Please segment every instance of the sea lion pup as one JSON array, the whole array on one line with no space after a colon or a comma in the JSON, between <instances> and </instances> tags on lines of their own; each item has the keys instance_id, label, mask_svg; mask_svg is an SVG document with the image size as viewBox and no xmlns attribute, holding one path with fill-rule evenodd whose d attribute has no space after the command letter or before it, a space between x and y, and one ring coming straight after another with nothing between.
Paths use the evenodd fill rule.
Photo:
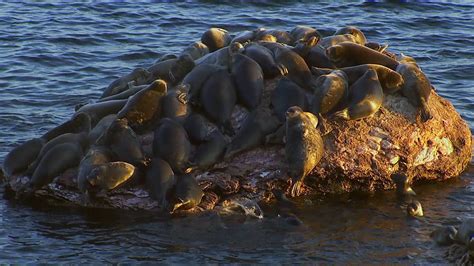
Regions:
<instances>
[{"instance_id":1,"label":"sea lion pup","mask_svg":"<svg viewBox=\"0 0 474 266\"><path fill-rule=\"evenodd\" d=\"M127 86L130 81L135 81L136 85L141 85L146 84L146 83L149 78L150 72L142 68L136 68L130 73L126 75L119 78L111 83L104 91L100 97L100 98L104 98L112 95L117 94L127 89Z\"/></svg>"},{"instance_id":2,"label":"sea lion pup","mask_svg":"<svg viewBox=\"0 0 474 266\"><path fill-rule=\"evenodd\" d=\"M395 60L381 53L364 46L355 43L347 42L343 42L336 45L331 46L326 49L326 53L331 62L335 64L339 68L352 66L366 64L377 64L382 65L396 71L397 67L399 63Z\"/></svg>"},{"instance_id":3,"label":"sea lion pup","mask_svg":"<svg viewBox=\"0 0 474 266\"><path fill-rule=\"evenodd\" d=\"M438 245L443 246L450 245L454 243L457 233L457 229L453 226L445 226L438 228L429 234L430 236Z\"/></svg>"},{"instance_id":4,"label":"sea lion pup","mask_svg":"<svg viewBox=\"0 0 474 266\"><path fill-rule=\"evenodd\" d=\"M203 85L208 79L211 75L222 68L216 65L206 64L201 64L196 66L193 70L184 77L182 84L188 84L189 86L188 95L187 99L190 104L196 106L200 106L199 98L201 89Z\"/></svg>"},{"instance_id":5,"label":"sea lion pup","mask_svg":"<svg viewBox=\"0 0 474 266\"><path fill-rule=\"evenodd\" d=\"M266 108L258 108L251 112L247 117L236 136L232 140L230 144L227 148L224 158L229 158L240 152L254 148L260 146L265 141L265 136L275 131L281 123L280 122L277 117L273 116L272 115L270 110Z\"/></svg>"},{"instance_id":6,"label":"sea lion pup","mask_svg":"<svg viewBox=\"0 0 474 266\"><path fill-rule=\"evenodd\" d=\"M29 165L34 162L41 150L45 143L45 139L39 138L34 138L23 143L11 150L6 156L3 163L3 171L6 177L10 177L21 173L28 169Z\"/></svg>"},{"instance_id":7,"label":"sea lion pup","mask_svg":"<svg viewBox=\"0 0 474 266\"><path fill-rule=\"evenodd\" d=\"M413 105L418 108L419 115L424 123L433 117L432 116L428 105L428 101L431 91L432 86L429 80L425 75L416 65L409 63L401 63L397 68L397 72L401 74L404 80L404 84L402 88L402 94L408 98L409 102Z\"/></svg>"},{"instance_id":8,"label":"sea lion pup","mask_svg":"<svg viewBox=\"0 0 474 266\"><path fill-rule=\"evenodd\" d=\"M328 113L332 111L341 103L346 102L349 94L348 87L348 77L343 71L339 70L335 70L330 73L326 75L321 76L316 80L314 88L314 95L311 106L311 112L315 114L324 114Z\"/></svg>"},{"instance_id":9,"label":"sea lion pup","mask_svg":"<svg viewBox=\"0 0 474 266\"><path fill-rule=\"evenodd\" d=\"M421 203L420 202L416 200L412 200L407 206L407 213L409 216L416 217L421 217L424 215Z\"/></svg>"},{"instance_id":10,"label":"sea lion pup","mask_svg":"<svg viewBox=\"0 0 474 266\"><path fill-rule=\"evenodd\" d=\"M329 36L325 37L320 40L319 45L325 49L326 49L334 45L341 44L339 43L347 42L356 43L356 37L350 34L344 34L342 35L337 35Z\"/></svg>"},{"instance_id":11,"label":"sea lion pup","mask_svg":"<svg viewBox=\"0 0 474 266\"><path fill-rule=\"evenodd\" d=\"M47 142L56 137L65 133L70 133L89 132L92 126L91 117L86 113L76 113L71 119L56 127L50 130L40 137Z\"/></svg>"},{"instance_id":12,"label":"sea lion pup","mask_svg":"<svg viewBox=\"0 0 474 266\"><path fill-rule=\"evenodd\" d=\"M176 86L173 90L168 92L166 95L161 98L161 118L169 118L174 119L178 121L183 121L189 113L187 102L187 92L190 86L187 84L181 84Z\"/></svg>"},{"instance_id":13,"label":"sea lion pup","mask_svg":"<svg viewBox=\"0 0 474 266\"><path fill-rule=\"evenodd\" d=\"M123 161L134 165L138 167L141 166L147 166L148 160L146 159L139 141L134 131L129 127L127 119L123 118L121 119L116 119L99 138L96 142L96 145L101 145L106 147L112 151L115 157L113 157L119 161Z\"/></svg>"},{"instance_id":14,"label":"sea lion pup","mask_svg":"<svg viewBox=\"0 0 474 266\"><path fill-rule=\"evenodd\" d=\"M211 123L206 117L198 113L194 112L187 116L184 122L183 126L185 129L187 133L190 140L191 141L195 143L200 143L204 141L206 141L206 139L210 132L209 127Z\"/></svg>"},{"instance_id":15,"label":"sea lion pup","mask_svg":"<svg viewBox=\"0 0 474 266\"><path fill-rule=\"evenodd\" d=\"M374 69L377 73L378 78L383 90L385 94L392 94L400 90L403 86L404 82L403 77L399 73L381 65L373 64L366 64L350 67L341 68L340 70L344 72L347 76L349 84L350 85L354 84L361 76L363 76L368 69ZM334 69L330 69L318 68L312 67L311 70L313 74L317 76L331 73Z\"/></svg>"},{"instance_id":16,"label":"sea lion pup","mask_svg":"<svg viewBox=\"0 0 474 266\"><path fill-rule=\"evenodd\" d=\"M276 88L272 91L271 100L271 105L275 114L281 122L285 122L286 112L291 106L298 106L305 110L307 109L308 104L308 100L305 93L303 89L298 86L298 85L288 78L284 77L278 81Z\"/></svg>"},{"instance_id":17,"label":"sea lion pup","mask_svg":"<svg viewBox=\"0 0 474 266\"><path fill-rule=\"evenodd\" d=\"M182 54L187 54L194 60L196 60L204 56L209 53L209 49L205 44L200 41L197 41L187 46L181 53Z\"/></svg>"},{"instance_id":18,"label":"sea lion pup","mask_svg":"<svg viewBox=\"0 0 474 266\"><path fill-rule=\"evenodd\" d=\"M160 101L167 93L167 85L165 81L161 80L156 80L145 89L142 90L133 96L129 98L125 106L117 113L117 119L126 118L131 127L138 132L142 132L154 126L158 119L161 113L161 106Z\"/></svg>"},{"instance_id":19,"label":"sea lion pup","mask_svg":"<svg viewBox=\"0 0 474 266\"><path fill-rule=\"evenodd\" d=\"M260 104L263 90L264 88L264 81L263 72L259 64L252 59L242 54L235 54L232 60L231 75L233 79L235 86L238 98L242 104L250 110L254 109Z\"/></svg>"},{"instance_id":20,"label":"sea lion pup","mask_svg":"<svg viewBox=\"0 0 474 266\"><path fill-rule=\"evenodd\" d=\"M211 28L206 31L206 33L205 31L201 37L201 42L204 44L208 47L210 52L213 52L224 47L229 45L232 39L232 38L227 30L220 28Z\"/></svg>"},{"instance_id":21,"label":"sea lion pup","mask_svg":"<svg viewBox=\"0 0 474 266\"><path fill-rule=\"evenodd\" d=\"M101 119L89 133L88 137L89 139L89 143L92 145L96 143L96 141L103 133L112 123L112 122L116 120L117 116L115 114L111 114L106 116Z\"/></svg>"},{"instance_id":22,"label":"sea lion pup","mask_svg":"<svg viewBox=\"0 0 474 266\"><path fill-rule=\"evenodd\" d=\"M232 58L234 54L241 53L244 51L244 46L236 41L228 46L222 48L218 50L208 54L202 57L195 61L195 65L208 64L215 65L223 68L230 69L231 63Z\"/></svg>"},{"instance_id":23,"label":"sea lion pup","mask_svg":"<svg viewBox=\"0 0 474 266\"><path fill-rule=\"evenodd\" d=\"M322 35L314 28L307 26L301 25L297 26L291 30L290 34L295 42L297 42L301 40L307 40L311 38L311 37L315 37L318 40L322 38Z\"/></svg>"},{"instance_id":24,"label":"sea lion pup","mask_svg":"<svg viewBox=\"0 0 474 266\"><path fill-rule=\"evenodd\" d=\"M354 26L346 26L342 28L341 28L334 33L334 35L338 35L349 34L354 36L355 38L355 43L362 45L365 45L367 42L367 40L363 32L358 28Z\"/></svg>"},{"instance_id":25,"label":"sea lion pup","mask_svg":"<svg viewBox=\"0 0 474 266\"><path fill-rule=\"evenodd\" d=\"M170 194L176 183L176 178L174 173L169 164L164 160L158 157L154 157L151 162L146 171L146 187L149 192L151 198L157 200L160 208L164 209L168 209L169 205L168 200L171 196Z\"/></svg>"},{"instance_id":26,"label":"sea lion pup","mask_svg":"<svg viewBox=\"0 0 474 266\"><path fill-rule=\"evenodd\" d=\"M227 145L227 142L222 134L219 130L214 130L206 139L208 140L200 144L197 148L192 160L190 164L195 167L202 169L206 169L210 167L216 163L223 155Z\"/></svg>"},{"instance_id":27,"label":"sea lion pup","mask_svg":"<svg viewBox=\"0 0 474 266\"><path fill-rule=\"evenodd\" d=\"M251 43L245 46L244 54L252 59L259 64L263 72L265 78L273 78L280 75L287 75L287 68L282 68L278 65L276 63L272 53L269 49L257 43Z\"/></svg>"},{"instance_id":28,"label":"sea lion pup","mask_svg":"<svg viewBox=\"0 0 474 266\"><path fill-rule=\"evenodd\" d=\"M94 125L104 117L111 114L115 114L119 112L126 104L128 100L124 99L122 100L114 100L102 102L87 104L80 108L74 115L74 117L82 113L87 114L90 118L92 127Z\"/></svg>"},{"instance_id":29,"label":"sea lion pup","mask_svg":"<svg viewBox=\"0 0 474 266\"><path fill-rule=\"evenodd\" d=\"M265 36L268 35L274 36L276 38L276 42L281 43L288 45L293 45L294 41L293 37L292 36L289 32L285 31L277 30L266 30L266 29L262 31L258 31L256 34L255 39L260 40Z\"/></svg>"},{"instance_id":30,"label":"sea lion pup","mask_svg":"<svg viewBox=\"0 0 474 266\"><path fill-rule=\"evenodd\" d=\"M288 173L291 177L292 183L290 187L290 194L292 197L299 196L302 191L302 186L305 178L313 169L318 163L322 157L324 152L324 145L323 140L315 126L313 121L318 119L314 116L312 122L308 117L309 114L304 114L303 110L297 106L293 106L288 109L286 116L286 134L285 155L288 165Z\"/></svg>"},{"instance_id":31,"label":"sea lion pup","mask_svg":"<svg viewBox=\"0 0 474 266\"><path fill-rule=\"evenodd\" d=\"M235 105L236 105L237 99L236 91L230 75L226 70L218 70L205 82L200 91L200 100L202 107L209 118L216 123L221 131L232 136L234 134L232 126L230 122L231 115Z\"/></svg>"},{"instance_id":32,"label":"sea lion pup","mask_svg":"<svg viewBox=\"0 0 474 266\"><path fill-rule=\"evenodd\" d=\"M54 147L60 144L67 143L75 143L79 144L84 152L89 147L88 132L83 132L79 133L66 133L55 138L51 140L44 144L36 159L28 168L26 172L27 176L33 174L39 163L48 151Z\"/></svg>"},{"instance_id":33,"label":"sea lion pup","mask_svg":"<svg viewBox=\"0 0 474 266\"><path fill-rule=\"evenodd\" d=\"M349 88L349 94L348 107L334 113L336 117L342 118L346 120L358 120L372 115L376 113L383 103L383 97L384 97L382 88L378 79L377 72L370 68L362 77Z\"/></svg>"},{"instance_id":34,"label":"sea lion pup","mask_svg":"<svg viewBox=\"0 0 474 266\"><path fill-rule=\"evenodd\" d=\"M154 130L153 150L153 154L168 162L175 173L185 173L188 167L191 149L191 145L186 132L183 127L179 123L168 118L164 118L160 120L158 127Z\"/></svg>"},{"instance_id":35,"label":"sea lion pup","mask_svg":"<svg viewBox=\"0 0 474 266\"><path fill-rule=\"evenodd\" d=\"M278 43L274 43L262 42L261 44L270 49L274 56L276 63L280 65L280 68L286 69L288 73L287 77L289 78L301 87L307 90L311 90L311 85L312 77L311 72L304 59L300 55L293 51L289 48L283 45Z\"/></svg>"},{"instance_id":36,"label":"sea lion pup","mask_svg":"<svg viewBox=\"0 0 474 266\"><path fill-rule=\"evenodd\" d=\"M131 96L135 94L141 90L149 86L147 85L141 85L137 86L133 85L136 83L133 81L128 83L128 88L122 92L120 93L97 100L98 104L100 102L104 102L114 100L122 100L127 99Z\"/></svg>"},{"instance_id":37,"label":"sea lion pup","mask_svg":"<svg viewBox=\"0 0 474 266\"><path fill-rule=\"evenodd\" d=\"M182 209L180 210L190 209L196 206L200 203L202 198L204 194L202 190L199 186L196 180L193 176L188 174L178 176L175 188L174 199L171 208L171 214L177 210Z\"/></svg>"}]
</instances>

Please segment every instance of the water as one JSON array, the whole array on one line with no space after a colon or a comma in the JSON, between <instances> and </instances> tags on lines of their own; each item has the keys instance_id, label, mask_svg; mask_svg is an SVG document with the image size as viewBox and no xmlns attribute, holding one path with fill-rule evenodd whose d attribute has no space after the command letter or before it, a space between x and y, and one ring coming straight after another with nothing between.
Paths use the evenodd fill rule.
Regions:
<instances>
[{"instance_id":1,"label":"water","mask_svg":"<svg viewBox=\"0 0 474 266\"><path fill-rule=\"evenodd\" d=\"M261 1L245 5L233 4L232 0L224 4L207 1L202 3L154 4L107 3L61 4L39 3L0 3L0 162L14 146L42 133L71 117L75 104L99 97L103 88L116 78L139 66L149 66L160 56L167 53L176 53L192 41L199 39L201 33L211 26L223 27L233 32L261 27L287 29L299 24L309 24L327 34L344 25L358 25L370 40L390 44L391 49L415 57L440 94L451 101L472 129L474 125L474 8L473 4L373 3L301 3L271 4ZM217 262L234 263L314 262L337 263L398 263L411 264L444 263L443 249L435 246L428 237L435 225L456 224L459 218L472 216L474 193L474 170L472 166L460 178L441 184L427 184L414 187L424 207L426 217L419 220L408 219L395 202L393 192L383 192L361 198L350 195L299 202L295 211L304 226L293 226L271 215L271 210L266 209L269 218L261 220L219 217L210 215L169 220L142 213L133 213L35 208L0 200L0 262L75 262L124 262L213 263Z\"/></svg>"}]
</instances>

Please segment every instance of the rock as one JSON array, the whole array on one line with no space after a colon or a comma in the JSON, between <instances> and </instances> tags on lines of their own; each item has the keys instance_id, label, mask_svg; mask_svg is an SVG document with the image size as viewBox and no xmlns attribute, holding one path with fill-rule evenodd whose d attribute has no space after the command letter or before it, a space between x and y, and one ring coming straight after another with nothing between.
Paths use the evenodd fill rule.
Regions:
<instances>
[{"instance_id":1,"label":"rock","mask_svg":"<svg viewBox=\"0 0 474 266\"><path fill-rule=\"evenodd\" d=\"M414 182L432 180L441 181L460 175L467 166L471 158L471 133L468 126L456 111L450 102L432 91L429 102L433 118L425 123L415 121L416 110L402 95L386 95L383 105L379 111L371 117L356 121L324 121L323 137L325 145L325 153L319 164L306 179L306 187L304 194L340 193L357 191L362 192L391 189L395 187L390 177L394 172L402 172L413 178ZM234 157L220 163L205 172L193 172L205 193L205 202L189 212L194 212L222 206L230 198L235 202L265 202L273 199L271 189L288 189L288 178L284 155L284 146L263 146L241 153ZM103 208L113 208L137 210L157 210L157 203L148 197L148 193L141 187L115 189L99 201L85 202L78 191L62 183L59 177L57 183L50 184L35 192L35 196L41 201L49 204ZM244 108L235 108L232 116L234 129L238 129L248 113ZM262 104L268 106L271 92L275 87L277 79L265 81ZM6 185L15 192L28 179L20 176L7 177ZM144 140L143 146L148 142Z\"/></svg>"}]
</instances>

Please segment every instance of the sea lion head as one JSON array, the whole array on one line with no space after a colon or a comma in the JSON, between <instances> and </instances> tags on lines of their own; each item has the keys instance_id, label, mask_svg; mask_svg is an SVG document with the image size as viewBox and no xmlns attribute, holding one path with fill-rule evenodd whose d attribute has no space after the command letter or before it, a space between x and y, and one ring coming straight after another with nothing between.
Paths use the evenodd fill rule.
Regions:
<instances>
[{"instance_id":1,"label":"sea lion head","mask_svg":"<svg viewBox=\"0 0 474 266\"><path fill-rule=\"evenodd\" d=\"M180 81L193 69L195 65L194 61L190 55L188 54L183 54L178 57L175 63L174 63L169 71L169 76L170 80L172 83L176 83Z\"/></svg>"},{"instance_id":2,"label":"sea lion head","mask_svg":"<svg viewBox=\"0 0 474 266\"><path fill-rule=\"evenodd\" d=\"M424 215L423 212L421 204L419 201L413 200L415 201L410 202L407 206L407 214L413 217L421 217Z\"/></svg>"},{"instance_id":3,"label":"sea lion head","mask_svg":"<svg viewBox=\"0 0 474 266\"><path fill-rule=\"evenodd\" d=\"M344 47L340 45L335 45L328 47L326 50L326 54L327 56L332 62L337 63L343 60L345 55Z\"/></svg>"},{"instance_id":4,"label":"sea lion head","mask_svg":"<svg viewBox=\"0 0 474 266\"><path fill-rule=\"evenodd\" d=\"M353 35L357 44L364 45L367 41L367 40L363 32L358 28L354 26L347 26L345 27L340 29L333 35L337 35L348 34Z\"/></svg>"},{"instance_id":5,"label":"sea lion head","mask_svg":"<svg viewBox=\"0 0 474 266\"><path fill-rule=\"evenodd\" d=\"M286 117L287 119L291 119L299 117L303 112L303 110L298 106L293 106L289 108L288 108L286 112Z\"/></svg>"},{"instance_id":6,"label":"sea lion head","mask_svg":"<svg viewBox=\"0 0 474 266\"><path fill-rule=\"evenodd\" d=\"M165 95L167 94L167 84L164 80L158 79L154 81L150 84L148 88L149 89L158 93L164 96Z\"/></svg>"}]
</instances>

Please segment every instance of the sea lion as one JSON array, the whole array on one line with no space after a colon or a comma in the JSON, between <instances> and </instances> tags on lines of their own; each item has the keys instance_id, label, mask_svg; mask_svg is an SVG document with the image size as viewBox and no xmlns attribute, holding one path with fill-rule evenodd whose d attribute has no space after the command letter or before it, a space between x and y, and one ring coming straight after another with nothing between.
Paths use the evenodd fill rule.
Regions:
<instances>
[{"instance_id":1,"label":"sea lion","mask_svg":"<svg viewBox=\"0 0 474 266\"><path fill-rule=\"evenodd\" d=\"M76 112L74 116L84 113L89 116L91 121L91 125L94 125L104 117L111 114L115 114L119 112L126 104L128 100L126 98L122 100L113 100L109 101L90 104L85 105Z\"/></svg>"},{"instance_id":2,"label":"sea lion","mask_svg":"<svg viewBox=\"0 0 474 266\"><path fill-rule=\"evenodd\" d=\"M196 60L204 56L209 53L209 49L205 44L200 41L197 41L189 45L183 50L181 54L188 54L194 60Z\"/></svg>"},{"instance_id":3,"label":"sea lion","mask_svg":"<svg viewBox=\"0 0 474 266\"><path fill-rule=\"evenodd\" d=\"M280 79L272 93L271 99L271 103L273 110L275 114L281 122L285 122L286 111L292 106L300 106L304 110L306 110L308 105L308 100L306 96L304 91L296 84L288 78L284 77L285 78Z\"/></svg>"},{"instance_id":4,"label":"sea lion","mask_svg":"<svg viewBox=\"0 0 474 266\"><path fill-rule=\"evenodd\" d=\"M189 174L185 174L177 177L177 180L175 190L174 201L171 208L172 213L179 209L190 209L196 206L200 203L202 198L204 194L202 190L199 186L196 180L193 176Z\"/></svg>"},{"instance_id":5,"label":"sea lion","mask_svg":"<svg viewBox=\"0 0 474 266\"><path fill-rule=\"evenodd\" d=\"M407 213L409 216L416 217L421 217L424 215L423 212L422 206L420 202L416 200L412 200L407 206Z\"/></svg>"},{"instance_id":6,"label":"sea lion","mask_svg":"<svg viewBox=\"0 0 474 266\"><path fill-rule=\"evenodd\" d=\"M168 200L171 196L170 193L174 187L176 182L176 178L174 173L169 164L164 160L158 157L152 159L151 163L148 167L146 173L146 187L149 192L150 197L158 201L159 205L162 209L167 209L169 205Z\"/></svg>"},{"instance_id":7,"label":"sea lion","mask_svg":"<svg viewBox=\"0 0 474 266\"><path fill-rule=\"evenodd\" d=\"M188 98L188 102L193 105L199 105L199 99L200 91L203 85L211 75L222 68L218 66L214 65L206 64L201 64L196 66L193 70L184 77L182 84L189 84Z\"/></svg>"},{"instance_id":8,"label":"sea lion","mask_svg":"<svg viewBox=\"0 0 474 266\"><path fill-rule=\"evenodd\" d=\"M316 117L312 117L313 122L307 118L309 114L304 114L303 110L298 106L294 106L289 108L286 114L286 134L285 155L288 165L288 173L292 181L290 188L290 195L293 197L300 195L302 191L302 186L305 178L319 162L323 155L324 151L324 145L323 140L319 132L314 126L314 121L318 121Z\"/></svg>"},{"instance_id":9,"label":"sea lion","mask_svg":"<svg viewBox=\"0 0 474 266\"><path fill-rule=\"evenodd\" d=\"M160 99L161 103L161 118L168 118L182 120L186 117L189 113L187 102L187 92L190 86L187 84L180 84L174 88L174 90L168 92L166 96L164 96Z\"/></svg>"},{"instance_id":10,"label":"sea lion","mask_svg":"<svg viewBox=\"0 0 474 266\"><path fill-rule=\"evenodd\" d=\"M402 89L402 94L408 98L409 102L413 105L418 108L420 116L423 122L425 122L433 117L432 116L428 105L428 101L431 91L432 86L429 80L426 76L416 65L409 63L401 63L397 68L397 72L400 73L403 78L404 82Z\"/></svg>"},{"instance_id":11,"label":"sea lion","mask_svg":"<svg viewBox=\"0 0 474 266\"><path fill-rule=\"evenodd\" d=\"M126 104L118 113L116 118L126 118L131 127L138 132L142 132L154 126L160 116L161 110L160 99L166 95L167 91L167 84L162 80L156 80L145 89L142 90L133 96L129 98Z\"/></svg>"},{"instance_id":12,"label":"sea lion","mask_svg":"<svg viewBox=\"0 0 474 266\"><path fill-rule=\"evenodd\" d=\"M396 186L396 192L398 199L404 201L416 195L415 191L411 188L410 183L411 183L411 179L406 176L408 175L397 173L392 175L392 179Z\"/></svg>"},{"instance_id":13,"label":"sea lion","mask_svg":"<svg viewBox=\"0 0 474 266\"><path fill-rule=\"evenodd\" d=\"M113 95L117 94L127 89L127 86L130 81L135 81L136 86L137 85L141 85L146 84L147 80L148 80L151 73L146 70L142 68L136 68L130 73L126 75L119 78L110 84L104 91L100 97L100 98L104 98Z\"/></svg>"},{"instance_id":14,"label":"sea lion","mask_svg":"<svg viewBox=\"0 0 474 266\"><path fill-rule=\"evenodd\" d=\"M397 61L381 53L359 44L348 42L343 42L336 45L331 46L326 49L326 53L331 62L335 64L339 68L352 66L366 64L377 64L382 65L396 71L397 67L399 64Z\"/></svg>"},{"instance_id":15,"label":"sea lion","mask_svg":"<svg viewBox=\"0 0 474 266\"><path fill-rule=\"evenodd\" d=\"M350 87L349 94L348 107L335 113L336 117L342 118L346 120L358 120L372 115L377 112L382 104L384 95L382 88L378 79L377 72L369 68L363 76Z\"/></svg>"},{"instance_id":16,"label":"sea lion","mask_svg":"<svg viewBox=\"0 0 474 266\"><path fill-rule=\"evenodd\" d=\"M87 194L91 184L89 183L87 178L92 169L99 165L106 164L113 160L113 152L108 149L107 147L103 146L92 146L85 155L82 159L79 164L79 170L77 176L77 184L78 188L82 193Z\"/></svg>"},{"instance_id":17,"label":"sea lion","mask_svg":"<svg viewBox=\"0 0 474 266\"><path fill-rule=\"evenodd\" d=\"M220 28L210 28L206 32L205 31L201 37L201 42L206 45L209 49L210 53L229 45L232 39L232 38L227 30Z\"/></svg>"},{"instance_id":18,"label":"sea lion","mask_svg":"<svg viewBox=\"0 0 474 266\"><path fill-rule=\"evenodd\" d=\"M112 123L112 122L116 120L117 116L116 114L111 114L102 118L89 133L89 143L94 145L97 140L103 133Z\"/></svg>"},{"instance_id":19,"label":"sea lion","mask_svg":"<svg viewBox=\"0 0 474 266\"><path fill-rule=\"evenodd\" d=\"M96 102L105 102L113 100L122 100L127 99L131 96L135 94L141 90L149 86L147 85L134 86L135 82L133 81L128 83L128 88L120 93L116 94L103 98L100 99Z\"/></svg>"},{"instance_id":20,"label":"sea lion","mask_svg":"<svg viewBox=\"0 0 474 266\"><path fill-rule=\"evenodd\" d=\"M211 122L204 116L198 113L193 113L186 117L186 118L183 125L187 133L189 138L192 142L199 143L205 141L210 132L209 127L209 126Z\"/></svg>"},{"instance_id":21,"label":"sea lion","mask_svg":"<svg viewBox=\"0 0 474 266\"><path fill-rule=\"evenodd\" d=\"M3 170L4 174L8 177L19 174L28 169L29 165L34 162L40 152L46 141L42 138L34 138L23 143L11 150L6 156L3 163Z\"/></svg>"},{"instance_id":22,"label":"sea lion","mask_svg":"<svg viewBox=\"0 0 474 266\"><path fill-rule=\"evenodd\" d=\"M339 103L347 101L348 95L349 95L348 88L348 77L343 71L339 70L334 70L330 74L319 76L315 83L314 90L314 95L313 100L311 106L311 111L315 114L324 114L328 113L332 111L337 107Z\"/></svg>"},{"instance_id":23,"label":"sea lion","mask_svg":"<svg viewBox=\"0 0 474 266\"><path fill-rule=\"evenodd\" d=\"M279 75L287 75L287 69L285 68L283 69L278 65L276 63L272 53L269 49L263 46L256 43L251 43L245 46L244 54L252 59L259 64L264 74L264 78L273 78Z\"/></svg>"},{"instance_id":24,"label":"sea lion","mask_svg":"<svg viewBox=\"0 0 474 266\"><path fill-rule=\"evenodd\" d=\"M231 75L234 81L235 86L238 98L242 104L250 110L254 109L260 104L263 90L264 88L264 81L263 72L259 64L252 59L243 54L235 54L232 60Z\"/></svg>"},{"instance_id":25,"label":"sea lion","mask_svg":"<svg viewBox=\"0 0 474 266\"><path fill-rule=\"evenodd\" d=\"M194 60L191 56L187 54L184 54L179 56L176 60L176 61L171 67L169 71L169 76L170 84L174 85L181 81L195 66Z\"/></svg>"},{"instance_id":26,"label":"sea lion","mask_svg":"<svg viewBox=\"0 0 474 266\"><path fill-rule=\"evenodd\" d=\"M35 170L30 181L26 184L26 188L25 192L28 194L52 182L54 178L62 173L69 168L79 165L81 159L83 155L83 151L80 145L73 143L63 143L55 146L46 153L41 160Z\"/></svg>"},{"instance_id":27,"label":"sea lion","mask_svg":"<svg viewBox=\"0 0 474 266\"><path fill-rule=\"evenodd\" d=\"M339 35L329 36L325 37L320 40L319 45L325 49L326 49L334 45L336 45L340 43L347 42L357 43L356 37L350 34L342 34L344 35Z\"/></svg>"},{"instance_id":28,"label":"sea lion","mask_svg":"<svg viewBox=\"0 0 474 266\"><path fill-rule=\"evenodd\" d=\"M120 119L116 119L99 138L96 142L97 145L102 145L108 148L112 151L114 155L114 159L132 164L136 166L146 166L148 162L144 155L142 148L138 139L135 133L129 125L127 119L124 118Z\"/></svg>"},{"instance_id":29,"label":"sea lion","mask_svg":"<svg viewBox=\"0 0 474 266\"><path fill-rule=\"evenodd\" d=\"M297 53L307 62L306 58L308 57L310 52L311 52L311 49L317 45L318 45L320 39L317 39L319 38L314 36L306 39L301 39L297 41L293 49L292 50Z\"/></svg>"},{"instance_id":30,"label":"sea lion","mask_svg":"<svg viewBox=\"0 0 474 266\"><path fill-rule=\"evenodd\" d=\"M65 133L70 133L89 132L92 126L91 117L86 113L76 113L71 119L56 127L50 130L40 137L46 141L48 141L56 137Z\"/></svg>"},{"instance_id":31,"label":"sea lion","mask_svg":"<svg viewBox=\"0 0 474 266\"><path fill-rule=\"evenodd\" d=\"M168 118L163 118L154 132L153 149L153 154L161 158L169 163L175 173L183 173L187 171L191 150L191 146L186 132L183 127L179 123Z\"/></svg>"},{"instance_id":32,"label":"sea lion","mask_svg":"<svg viewBox=\"0 0 474 266\"><path fill-rule=\"evenodd\" d=\"M241 53L245 50L241 43L235 42L230 45L208 54L202 57L195 61L195 65L208 64L215 65L223 68L230 69L231 61L234 54Z\"/></svg>"},{"instance_id":33,"label":"sea lion","mask_svg":"<svg viewBox=\"0 0 474 266\"><path fill-rule=\"evenodd\" d=\"M291 30L290 34L295 42L297 42L301 40L307 40L311 38L312 37L316 37L317 39L321 39L322 35L314 28L307 26L299 25L297 26Z\"/></svg>"},{"instance_id":34,"label":"sea lion","mask_svg":"<svg viewBox=\"0 0 474 266\"><path fill-rule=\"evenodd\" d=\"M238 133L236 134L227 148L224 158L229 158L240 152L254 148L260 146L265 141L265 136L272 132L276 130L280 124L280 122L276 116L272 116L270 109L258 108L251 112L247 117L240 129Z\"/></svg>"},{"instance_id":35,"label":"sea lion","mask_svg":"<svg viewBox=\"0 0 474 266\"><path fill-rule=\"evenodd\" d=\"M135 167L131 164L124 162L111 162L95 166L89 173L86 178L88 186L86 191L91 195L97 196L98 195L102 195L114 189L123 184L133 176L135 172Z\"/></svg>"},{"instance_id":36,"label":"sea lion","mask_svg":"<svg viewBox=\"0 0 474 266\"><path fill-rule=\"evenodd\" d=\"M438 228L429 234L431 235L430 236L438 245L443 246L450 245L454 243L456 235L457 235L457 229L453 226L445 226Z\"/></svg>"},{"instance_id":37,"label":"sea lion","mask_svg":"<svg viewBox=\"0 0 474 266\"><path fill-rule=\"evenodd\" d=\"M392 94L400 90L403 86L404 82L403 77L399 73L381 65L373 64L364 64L361 65L350 67L341 68L340 70L344 72L347 76L349 84L350 86L354 83L369 69L374 69L377 73L378 78L383 90L387 94ZM314 75L328 74L334 70L332 69L314 68L314 66L311 70Z\"/></svg>"},{"instance_id":38,"label":"sea lion","mask_svg":"<svg viewBox=\"0 0 474 266\"><path fill-rule=\"evenodd\" d=\"M226 148L227 142L222 134L219 130L215 130L207 137L207 141L199 145L197 148L191 163L191 165L197 167L201 169L206 169L210 167L218 161L224 153Z\"/></svg>"},{"instance_id":39,"label":"sea lion","mask_svg":"<svg viewBox=\"0 0 474 266\"><path fill-rule=\"evenodd\" d=\"M365 45L367 42L367 40L363 32L358 28L354 26L346 26L342 28L341 28L334 33L334 35L338 35L349 34L354 36L355 38L355 43L362 45Z\"/></svg>"},{"instance_id":40,"label":"sea lion","mask_svg":"<svg viewBox=\"0 0 474 266\"><path fill-rule=\"evenodd\" d=\"M218 70L205 82L200 91L200 101L203 108L208 117L218 125L222 131L228 134L233 135L232 125L230 123L231 114L237 101L236 91L230 75L226 70Z\"/></svg>"}]
</instances>

